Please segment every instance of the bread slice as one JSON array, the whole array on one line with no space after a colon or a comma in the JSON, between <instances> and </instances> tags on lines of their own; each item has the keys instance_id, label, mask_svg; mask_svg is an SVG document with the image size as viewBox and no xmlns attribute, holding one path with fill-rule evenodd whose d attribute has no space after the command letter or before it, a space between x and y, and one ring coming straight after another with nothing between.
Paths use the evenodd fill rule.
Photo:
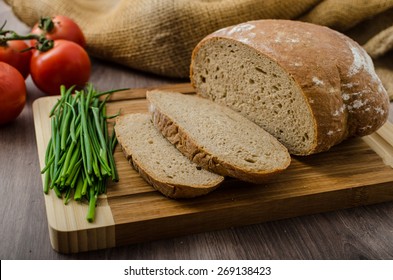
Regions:
<instances>
[{"instance_id":1,"label":"bread slice","mask_svg":"<svg viewBox=\"0 0 393 280\"><path fill-rule=\"evenodd\" d=\"M274 136L287 147L290 153L298 155L307 155L325 151L349 137L367 135L377 130L387 120L389 107L388 95L376 73L371 59L357 43L344 35L325 27L303 22L284 20L258 20L224 28L204 38L193 50L190 76L197 93L216 102L230 107L259 125Z\"/></svg>"},{"instance_id":2,"label":"bread slice","mask_svg":"<svg viewBox=\"0 0 393 280\"><path fill-rule=\"evenodd\" d=\"M155 90L147 93L147 97L153 117L153 123L162 134L192 161L206 169L219 174L254 183L264 182L272 176L284 170L289 166L291 158L286 148L273 137L257 125L229 108L215 103L210 100L193 95Z\"/></svg>"},{"instance_id":3,"label":"bread slice","mask_svg":"<svg viewBox=\"0 0 393 280\"><path fill-rule=\"evenodd\" d=\"M173 198L189 198L204 195L216 189L223 181L224 177L215 174L207 171L199 167L185 157L154 128L149 114L128 114L116 118L115 132L119 143L127 159L130 163L149 184L166 196Z\"/></svg>"}]
</instances>

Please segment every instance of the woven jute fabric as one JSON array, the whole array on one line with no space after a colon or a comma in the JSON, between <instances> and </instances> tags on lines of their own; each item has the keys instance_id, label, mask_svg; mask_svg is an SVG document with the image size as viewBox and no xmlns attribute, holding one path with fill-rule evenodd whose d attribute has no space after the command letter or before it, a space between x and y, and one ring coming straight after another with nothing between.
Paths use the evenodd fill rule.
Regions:
<instances>
[{"instance_id":1,"label":"woven jute fabric","mask_svg":"<svg viewBox=\"0 0 393 280\"><path fill-rule=\"evenodd\" d=\"M389 93L393 97L393 12L393 0L300 0L276 1L272 0L127 0L5 0L12 8L17 17L31 27L40 17L61 14L72 18L80 25L86 36L89 54L96 57L125 65L131 68L170 77L188 77L192 50L201 39L210 33L223 27L251 20L271 18L300 20L327 26L346 34L360 43L373 58L379 75Z\"/></svg>"}]
</instances>

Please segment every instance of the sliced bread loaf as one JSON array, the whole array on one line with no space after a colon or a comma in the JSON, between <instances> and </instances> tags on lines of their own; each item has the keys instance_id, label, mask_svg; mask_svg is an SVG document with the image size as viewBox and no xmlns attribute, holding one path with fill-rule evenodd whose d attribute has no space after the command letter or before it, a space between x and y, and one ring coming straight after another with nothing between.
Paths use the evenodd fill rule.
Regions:
<instances>
[{"instance_id":1,"label":"sliced bread loaf","mask_svg":"<svg viewBox=\"0 0 393 280\"><path fill-rule=\"evenodd\" d=\"M229 108L215 103L210 100L193 95L159 91L152 91L147 93L147 98L150 103L150 108L153 118L153 123L163 135L191 160L206 169L224 176L228 176L255 183L263 182L273 175L286 169L290 163L290 157L287 149L272 136L257 125Z\"/></svg>"},{"instance_id":2,"label":"sliced bread loaf","mask_svg":"<svg viewBox=\"0 0 393 280\"><path fill-rule=\"evenodd\" d=\"M121 116L116 119L115 132L118 140L127 159L130 163L146 181L163 194L172 198L185 198L194 197L206 194L217 188L223 182L224 177L215 174L202 169L185 157L155 129L148 114L130 114Z\"/></svg>"},{"instance_id":3,"label":"sliced bread loaf","mask_svg":"<svg viewBox=\"0 0 393 280\"><path fill-rule=\"evenodd\" d=\"M344 35L325 27L303 22L284 20L260 20L240 24L219 30L203 39L195 48L192 57L190 78L198 94L230 107L259 125L273 135L287 147L291 154L304 155L325 151L349 137L367 135L378 129L387 119L389 107L389 100L386 92L375 72L372 61L366 52L354 41Z\"/></svg>"}]
</instances>

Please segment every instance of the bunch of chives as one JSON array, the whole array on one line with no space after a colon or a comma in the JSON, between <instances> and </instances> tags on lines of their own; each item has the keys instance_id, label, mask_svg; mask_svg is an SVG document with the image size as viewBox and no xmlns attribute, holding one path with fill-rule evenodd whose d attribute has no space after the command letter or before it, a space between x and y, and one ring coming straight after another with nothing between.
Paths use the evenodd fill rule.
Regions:
<instances>
[{"instance_id":1,"label":"bunch of chives","mask_svg":"<svg viewBox=\"0 0 393 280\"><path fill-rule=\"evenodd\" d=\"M118 115L106 116L106 103L111 94L119 90L103 92L97 92L89 83L84 90L76 91L73 87L66 89L63 85L60 89L61 96L50 112L51 124L51 136L45 153L45 166L40 173L45 173L44 190L46 195L51 188L58 197L63 199L66 205L72 197L76 202L86 199L89 204L86 218L89 222L93 222L95 218L95 211L97 199L100 194L106 193L107 180L118 181L118 175L113 155L117 140L114 132L110 137L108 133L107 120Z\"/></svg>"}]
</instances>

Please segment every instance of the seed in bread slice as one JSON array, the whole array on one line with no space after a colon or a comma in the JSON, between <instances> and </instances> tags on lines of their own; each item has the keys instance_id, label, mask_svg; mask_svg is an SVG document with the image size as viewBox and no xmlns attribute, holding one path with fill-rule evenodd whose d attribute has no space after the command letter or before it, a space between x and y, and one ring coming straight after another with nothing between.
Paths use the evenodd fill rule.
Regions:
<instances>
[{"instance_id":1,"label":"seed in bread slice","mask_svg":"<svg viewBox=\"0 0 393 280\"><path fill-rule=\"evenodd\" d=\"M186 198L195 197L207 194L217 188L223 182L224 177L218 175L202 169L185 157L155 129L148 114L127 114L117 118L115 128L116 136L127 159L130 163L149 184L166 196L173 198Z\"/></svg>"},{"instance_id":2,"label":"seed in bread slice","mask_svg":"<svg viewBox=\"0 0 393 280\"><path fill-rule=\"evenodd\" d=\"M192 95L160 91L151 91L146 94L153 117L153 123L163 135L191 160L206 169L219 174L254 183L264 182L272 176L286 169L290 163L290 156L286 148L276 139L257 125L229 108L218 104L204 98Z\"/></svg>"}]
</instances>

